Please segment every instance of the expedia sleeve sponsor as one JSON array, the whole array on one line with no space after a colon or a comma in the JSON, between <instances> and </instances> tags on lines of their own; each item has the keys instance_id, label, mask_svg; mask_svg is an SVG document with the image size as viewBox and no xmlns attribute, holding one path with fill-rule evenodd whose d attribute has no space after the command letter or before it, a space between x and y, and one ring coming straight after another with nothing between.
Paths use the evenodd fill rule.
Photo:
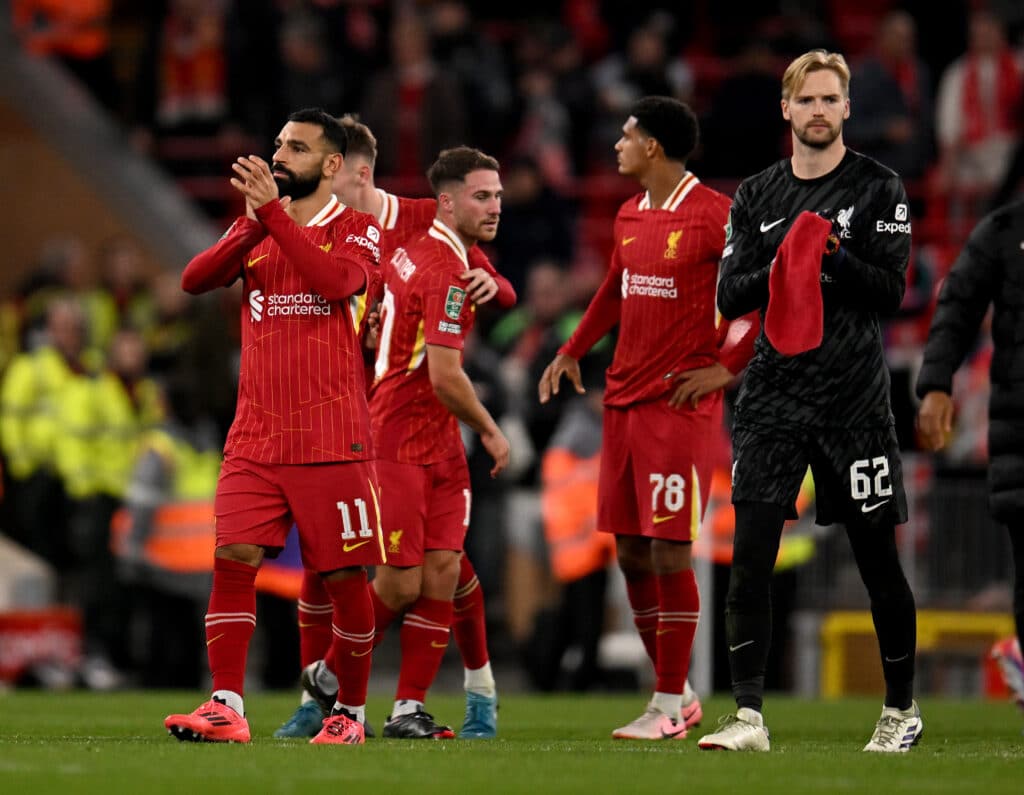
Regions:
<instances>
[{"instance_id":1,"label":"expedia sleeve sponsor","mask_svg":"<svg viewBox=\"0 0 1024 795\"><path fill-rule=\"evenodd\" d=\"M368 249L371 253L376 263L380 264L381 254L379 246L376 241L372 239L367 235L348 234L346 238L345 243L352 244ZM368 231L376 232L376 228L370 227ZM379 238L379 232L376 237Z\"/></svg>"}]
</instances>

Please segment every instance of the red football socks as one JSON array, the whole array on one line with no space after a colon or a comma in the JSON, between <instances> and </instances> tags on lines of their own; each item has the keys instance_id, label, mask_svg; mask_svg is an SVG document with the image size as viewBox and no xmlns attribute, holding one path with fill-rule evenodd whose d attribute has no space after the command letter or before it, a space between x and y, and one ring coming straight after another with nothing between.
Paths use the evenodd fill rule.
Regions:
<instances>
[{"instance_id":1,"label":"red football socks","mask_svg":"<svg viewBox=\"0 0 1024 795\"><path fill-rule=\"evenodd\" d=\"M205 622L207 650L214 690L227 690L242 695L244 691L244 682L248 647L256 624L256 596L255 583L257 568L243 563L215 557L212 587Z\"/></svg>"},{"instance_id":2,"label":"red football socks","mask_svg":"<svg viewBox=\"0 0 1024 795\"><path fill-rule=\"evenodd\" d=\"M332 642L329 656L334 662L333 670L339 681L338 702L354 706L365 705L373 647L374 625L373 609L367 586L366 572L342 579L324 580L324 584L333 604Z\"/></svg>"},{"instance_id":3,"label":"red football socks","mask_svg":"<svg viewBox=\"0 0 1024 795\"><path fill-rule=\"evenodd\" d=\"M409 700L424 702L427 691L435 678L448 644L453 612L452 602L433 599L421 596L405 615L400 634L402 659L395 700Z\"/></svg>"},{"instance_id":4,"label":"red football socks","mask_svg":"<svg viewBox=\"0 0 1024 795\"><path fill-rule=\"evenodd\" d=\"M453 619L452 628L456 644L462 657L464 668L473 670L481 668L489 662L487 644L486 621L483 592L475 571L467 556L463 554L461 558L461 568L453 603Z\"/></svg>"},{"instance_id":5,"label":"red football socks","mask_svg":"<svg viewBox=\"0 0 1024 795\"><path fill-rule=\"evenodd\" d=\"M654 574L647 574L640 577L626 580L627 595L633 612L633 619L649 657L656 666L657 660L657 638L656 634L659 608L658 599L658 586Z\"/></svg>"},{"instance_id":6,"label":"red football socks","mask_svg":"<svg viewBox=\"0 0 1024 795\"><path fill-rule=\"evenodd\" d=\"M659 600L658 620L656 633L657 653L655 664L657 692L682 694L688 673L693 642L696 631L700 604L698 587L693 569L689 569L656 576Z\"/></svg>"},{"instance_id":7,"label":"red football socks","mask_svg":"<svg viewBox=\"0 0 1024 795\"><path fill-rule=\"evenodd\" d=\"M298 602L298 624L300 643L300 656L302 668L324 658L331 643L331 626L333 610L330 597L318 573L304 570Z\"/></svg>"}]
</instances>

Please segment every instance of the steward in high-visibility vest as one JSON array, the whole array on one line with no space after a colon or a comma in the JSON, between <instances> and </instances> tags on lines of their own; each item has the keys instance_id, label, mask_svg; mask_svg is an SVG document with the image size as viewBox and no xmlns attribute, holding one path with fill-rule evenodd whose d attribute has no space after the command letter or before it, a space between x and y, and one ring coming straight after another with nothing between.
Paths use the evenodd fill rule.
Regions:
<instances>
[{"instance_id":1,"label":"steward in high-visibility vest","mask_svg":"<svg viewBox=\"0 0 1024 795\"><path fill-rule=\"evenodd\" d=\"M10 480L9 499L12 509L8 514L10 525L4 528L12 538L57 566L65 566L70 558L68 518L65 494L59 473L59 450L64 434L61 414L69 391L88 381L80 359L85 337L84 318L78 303L64 299L54 301L47 310L45 343L35 351L20 354L11 362L0 386L0 443Z\"/></svg>"},{"instance_id":2,"label":"steward in high-visibility vest","mask_svg":"<svg viewBox=\"0 0 1024 795\"><path fill-rule=\"evenodd\" d=\"M588 406L585 400L578 400L569 405L548 448L543 454L541 468L541 510L545 537L547 541L552 572L560 582L570 582L607 567L615 558L615 540L612 534L596 532L598 479L601 443L601 414Z\"/></svg>"},{"instance_id":3,"label":"steward in high-visibility vest","mask_svg":"<svg viewBox=\"0 0 1024 795\"><path fill-rule=\"evenodd\" d=\"M61 408L63 434L56 447L57 465L69 496L78 500L102 494L119 501L125 496L139 452L142 434L160 423L164 415L160 390L152 380L139 375L145 364L145 350L141 337L135 331L119 331L111 346L111 363L119 372L107 369L91 379L81 379L69 388Z\"/></svg>"}]
</instances>

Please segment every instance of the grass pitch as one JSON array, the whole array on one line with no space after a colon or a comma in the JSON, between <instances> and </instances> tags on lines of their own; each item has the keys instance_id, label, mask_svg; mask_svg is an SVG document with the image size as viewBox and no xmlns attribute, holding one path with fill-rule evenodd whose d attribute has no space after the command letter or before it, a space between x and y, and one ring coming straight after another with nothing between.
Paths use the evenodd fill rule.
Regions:
<instances>
[{"instance_id":1,"label":"grass pitch","mask_svg":"<svg viewBox=\"0 0 1024 795\"><path fill-rule=\"evenodd\" d=\"M765 715L772 734L771 754L700 753L695 743L732 705L724 696L704 701L705 723L682 742L611 741L609 730L634 718L643 707L644 696L506 695L502 700L497 741L426 741L370 740L364 747L312 746L300 740L276 740L270 735L298 703L294 693L253 694L245 700L254 739L250 746L180 743L165 733L161 722L166 713L190 711L208 696L191 692L55 693L16 691L0 694L0 790L4 795L158 793L217 793L428 794L553 793L693 793L698 794L750 792L759 795L810 793L1024 793L1024 722L1010 704L923 699L922 708L925 729L921 744L909 754L885 756L861 753L880 711L879 700L847 700L828 703L769 697ZM459 728L463 707L462 695L433 695L428 706L439 719ZM371 722L380 730L390 700L375 696L368 705Z\"/></svg>"}]
</instances>

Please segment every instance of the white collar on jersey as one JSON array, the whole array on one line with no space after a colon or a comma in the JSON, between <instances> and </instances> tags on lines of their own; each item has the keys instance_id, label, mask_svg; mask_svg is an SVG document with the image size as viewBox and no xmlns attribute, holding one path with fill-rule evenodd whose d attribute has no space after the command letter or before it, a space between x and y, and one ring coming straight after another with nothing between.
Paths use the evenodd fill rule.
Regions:
<instances>
[{"instance_id":1,"label":"white collar on jersey","mask_svg":"<svg viewBox=\"0 0 1024 795\"><path fill-rule=\"evenodd\" d=\"M396 227L399 210L399 201L397 196L387 192L380 188L374 188L382 201L381 209L377 219L378 223L383 230L391 230Z\"/></svg>"},{"instance_id":2,"label":"white collar on jersey","mask_svg":"<svg viewBox=\"0 0 1024 795\"><path fill-rule=\"evenodd\" d=\"M324 226L343 212L347 207L332 193L326 205L307 223L307 226Z\"/></svg>"},{"instance_id":3,"label":"white collar on jersey","mask_svg":"<svg viewBox=\"0 0 1024 795\"><path fill-rule=\"evenodd\" d=\"M464 245L455 232L437 218L435 218L431 227L428 231L428 235L447 244L460 258L468 270L468 254Z\"/></svg>"},{"instance_id":4,"label":"white collar on jersey","mask_svg":"<svg viewBox=\"0 0 1024 795\"><path fill-rule=\"evenodd\" d=\"M699 179L691 172L685 171L683 176L664 203L657 209L675 211L692 189L699 183ZM638 205L638 210L647 210L652 209L649 190L640 201Z\"/></svg>"}]
</instances>

